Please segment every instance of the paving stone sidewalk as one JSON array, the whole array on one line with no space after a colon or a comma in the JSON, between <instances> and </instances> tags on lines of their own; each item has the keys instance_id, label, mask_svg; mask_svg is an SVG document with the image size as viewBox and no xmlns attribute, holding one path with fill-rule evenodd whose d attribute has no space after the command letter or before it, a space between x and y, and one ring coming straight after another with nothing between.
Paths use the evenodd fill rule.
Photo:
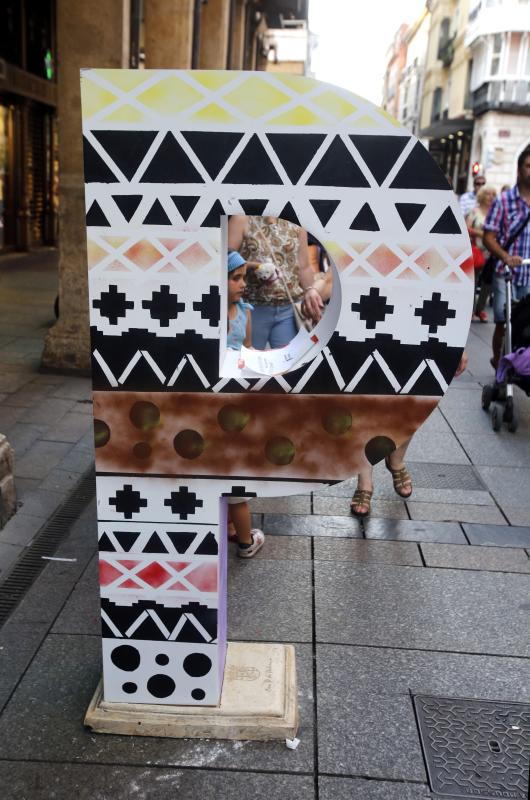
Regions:
<instances>
[{"instance_id":1,"label":"paving stone sidewalk","mask_svg":"<svg viewBox=\"0 0 530 800\"><path fill-rule=\"evenodd\" d=\"M530 484L530 400L517 394L519 432L493 434L487 415L480 408L481 384L491 379L488 350L491 325L472 325L469 341L470 365L414 439L409 462L414 482L414 499L405 504L394 495L385 467L376 469L376 496L372 518L361 523L349 516L352 480L312 495L254 501L255 518L268 534L266 545L253 561L238 561L232 548L229 561L229 635L232 640L293 642L296 647L301 723L299 748L293 751L277 743L221 742L95 735L83 727L83 717L101 672L96 566L95 501L90 502L55 555L76 560L49 562L0 631L0 796L3 800L167 798L230 797L307 800L426 800L431 797L411 697L418 694L530 702L529 660ZM18 324L14 316L0 331L8 355L0 377L15 376L0 387L0 431L31 443L17 452L23 465L21 509L0 535L0 565L23 549L92 461L87 380L37 374L38 350L30 320ZM54 289L51 280L39 306L45 326ZM0 262L0 289L7 280ZM56 406L58 418L45 412Z\"/></svg>"}]
</instances>

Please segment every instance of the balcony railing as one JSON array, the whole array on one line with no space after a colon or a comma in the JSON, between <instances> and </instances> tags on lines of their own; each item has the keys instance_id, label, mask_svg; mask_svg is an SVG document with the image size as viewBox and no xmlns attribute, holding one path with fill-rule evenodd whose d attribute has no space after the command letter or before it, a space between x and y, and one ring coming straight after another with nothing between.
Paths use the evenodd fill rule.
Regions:
<instances>
[{"instance_id":1,"label":"balcony railing","mask_svg":"<svg viewBox=\"0 0 530 800\"><path fill-rule=\"evenodd\" d=\"M530 85L528 81L524 80L517 80L505 81L499 80L485 83L477 90L472 93L472 106L473 110L477 115L495 109L502 110L511 110L526 114L530 113Z\"/></svg>"},{"instance_id":2,"label":"balcony railing","mask_svg":"<svg viewBox=\"0 0 530 800\"><path fill-rule=\"evenodd\" d=\"M455 34L453 36L440 43L437 56L442 62L444 67L449 67L453 60L454 56L454 46Z\"/></svg>"}]
</instances>

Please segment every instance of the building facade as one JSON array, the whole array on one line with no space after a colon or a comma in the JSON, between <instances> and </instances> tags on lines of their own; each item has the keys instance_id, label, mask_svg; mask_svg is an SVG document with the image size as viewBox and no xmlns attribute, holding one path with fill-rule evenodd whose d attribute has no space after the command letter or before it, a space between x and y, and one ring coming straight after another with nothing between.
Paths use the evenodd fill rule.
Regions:
<instances>
[{"instance_id":1,"label":"building facade","mask_svg":"<svg viewBox=\"0 0 530 800\"><path fill-rule=\"evenodd\" d=\"M56 109L57 105L55 21L55 3L51 0L3 0L0 16L0 252L15 249L23 250L40 245L54 245L57 233L58 166Z\"/></svg>"},{"instance_id":2,"label":"building facade","mask_svg":"<svg viewBox=\"0 0 530 800\"><path fill-rule=\"evenodd\" d=\"M401 76L405 67L407 50L406 37L408 29L408 25L402 23L395 35L392 43L387 52L387 64L384 77L382 106L389 114L398 119L400 100Z\"/></svg>"},{"instance_id":3,"label":"building facade","mask_svg":"<svg viewBox=\"0 0 530 800\"><path fill-rule=\"evenodd\" d=\"M420 125L420 115L427 47L430 23L430 12L426 6L420 16L409 28L406 33L404 39L406 50L405 64L401 74L399 92L398 113L397 117L401 123L417 136L419 135Z\"/></svg>"},{"instance_id":4,"label":"building facade","mask_svg":"<svg viewBox=\"0 0 530 800\"><path fill-rule=\"evenodd\" d=\"M430 13L430 19L425 68L425 73L421 112L420 135L428 140L429 150L447 176L456 192L461 194L466 188L470 160L473 120L469 90L470 56L465 43L468 21L468 0L428 0L427 7Z\"/></svg>"},{"instance_id":5,"label":"building facade","mask_svg":"<svg viewBox=\"0 0 530 800\"><path fill-rule=\"evenodd\" d=\"M469 11L469 23L465 42L470 49L472 64L470 79L471 102L475 118L471 155L471 162L481 164L489 182L499 189L506 184L513 184L515 179L517 156L530 141L530 2L526 0L471 0Z\"/></svg>"}]
</instances>

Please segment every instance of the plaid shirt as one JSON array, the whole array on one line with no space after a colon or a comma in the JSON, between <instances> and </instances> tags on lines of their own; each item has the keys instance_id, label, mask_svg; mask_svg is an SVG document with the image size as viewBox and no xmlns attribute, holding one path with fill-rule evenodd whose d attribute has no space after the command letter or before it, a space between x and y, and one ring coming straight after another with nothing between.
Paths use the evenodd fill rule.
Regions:
<instances>
[{"instance_id":1,"label":"plaid shirt","mask_svg":"<svg viewBox=\"0 0 530 800\"><path fill-rule=\"evenodd\" d=\"M460 208L463 216L467 217L470 212L475 208L477 204L476 193L473 191L469 191L460 196L459 201Z\"/></svg>"},{"instance_id":2,"label":"plaid shirt","mask_svg":"<svg viewBox=\"0 0 530 800\"><path fill-rule=\"evenodd\" d=\"M513 188L501 194L491 206L484 224L484 230L494 232L498 243L504 248L504 244L521 224L530 212L530 208L520 194L516 184ZM519 256L524 259L530 258L530 220L509 249L509 254ZM530 265L521 265L513 270L513 285L524 286L530 285ZM496 265L496 272L502 275L504 267L503 262L499 260Z\"/></svg>"}]
</instances>

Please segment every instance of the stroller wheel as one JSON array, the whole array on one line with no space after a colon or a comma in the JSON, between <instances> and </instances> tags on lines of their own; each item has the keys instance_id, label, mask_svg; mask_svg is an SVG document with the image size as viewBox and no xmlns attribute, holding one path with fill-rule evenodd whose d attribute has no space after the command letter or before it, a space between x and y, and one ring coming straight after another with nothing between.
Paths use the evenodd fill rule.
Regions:
<instances>
[{"instance_id":1,"label":"stroller wheel","mask_svg":"<svg viewBox=\"0 0 530 800\"><path fill-rule=\"evenodd\" d=\"M505 401L507 396L506 387L505 385L500 385L496 391L496 395L495 399L501 402Z\"/></svg>"},{"instance_id":2,"label":"stroller wheel","mask_svg":"<svg viewBox=\"0 0 530 800\"><path fill-rule=\"evenodd\" d=\"M492 411L492 427L495 432L499 432L501 429L502 420L501 419L501 415L497 406L495 406Z\"/></svg>"},{"instance_id":3,"label":"stroller wheel","mask_svg":"<svg viewBox=\"0 0 530 800\"><path fill-rule=\"evenodd\" d=\"M516 432L518 426L518 422L516 417L514 413L512 413L512 417L507 426L509 432L514 433Z\"/></svg>"},{"instance_id":4,"label":"stroller wheel","mask_svg":"<svg viewBox=\"0 0 530 800\"><path fill-rule=\"evenodd\" d=\"M514 416L513 399L512 397L507 398L502 418L504 422L509 423L511 422Z\"/></svg>"},{"instance_id":5,"label":"stroller wheel","mask_svg":"<svg viewBox=\"0 0 530 800\"><path fill-rule=\"evenodd\" d=\"M490 385L484 385L482 392L482 408L486 411L488 411L493 398L493 387Z\"/></svg>"}]
</instances>

